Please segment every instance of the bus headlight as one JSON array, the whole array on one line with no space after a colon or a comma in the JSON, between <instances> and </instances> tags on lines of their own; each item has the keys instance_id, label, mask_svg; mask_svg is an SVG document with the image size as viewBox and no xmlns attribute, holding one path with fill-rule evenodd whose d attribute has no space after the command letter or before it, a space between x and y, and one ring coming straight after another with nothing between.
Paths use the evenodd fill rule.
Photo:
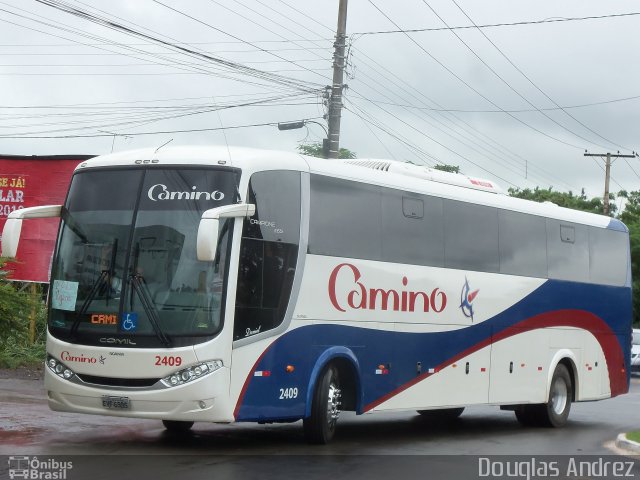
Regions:
<instances>
[{"instance_id":1,"label":"bus headlight","mask_svg":"<svg viewBox=\"0 0 640 480\"><path fill-rule=\"evenodd\" d=\"M55 374L60 377L69 380L76 374L64 364L48 354L46 363L47 367Z\"/></svg>"},{"instance_id":2,"label":"bus headlight","mask_svg":"<svg viewBox=\"0 0 640 480\"><path fill-rule=\"evenodd\" d=\"M220 360L214 360L208 362L188 367L178 371L166 377L161 380L165 386L170 387L178 386L199 379L223 367L223 362Z\"/></svg>"}]
</instances>

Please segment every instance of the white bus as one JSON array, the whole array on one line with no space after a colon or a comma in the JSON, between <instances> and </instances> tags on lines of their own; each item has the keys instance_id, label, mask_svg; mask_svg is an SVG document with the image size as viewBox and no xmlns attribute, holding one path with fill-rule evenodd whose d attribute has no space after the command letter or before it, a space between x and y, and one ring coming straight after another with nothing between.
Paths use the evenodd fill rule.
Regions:
<instances>
[{"instance_id":1,"label":"white bus","mask_svg":"<svg viewBox=\"0 0 640 480\"><path fill-rule=\"evenodd\" d=\"M196 422L288 422L302 419L307 440L324 444L333 437L340 411L370 412L407 410L453 418L467 405L489 404L513 411L522 424L564 426L572 402L609 398L628 391L632 312L628 229L612 218L511 198L491 182L391 161L364 160L330 161L290 153L221 147L166 147L105 155L81 163L74 173L65 205L27 208L10 214L3 235L3 254L15 255L23 218L61 217L50 285L45 386L52 410L162 420L168 430L187 430Z\"/></svg>"}]
</instances>

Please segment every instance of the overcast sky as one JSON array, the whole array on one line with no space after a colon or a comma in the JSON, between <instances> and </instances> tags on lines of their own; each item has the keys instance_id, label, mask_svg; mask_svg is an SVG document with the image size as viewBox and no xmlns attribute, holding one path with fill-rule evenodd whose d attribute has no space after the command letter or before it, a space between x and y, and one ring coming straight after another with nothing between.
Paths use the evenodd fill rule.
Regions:
<instances>
[{"instance_id":1,"label":"overcast sky","mask_svg":"<svg viewBox=\"0 0 640 480\"><path fill-rule=\"evenodd\" d=\"M459 165L464 173L494 179L504 188L541 186L577 192L584 187L588 196L601 196L604 182L603 160L583 157L584 151L630 153L640 147L640 15L450 30L438 28L607 16L640 12L637 1L566 0L559 2L532 0L349 0L347 27L349 50L341 144L361 157L390 158L428 165L440 163ZM305 119L323 122L322 88L331 83L331 64L338 0L193 0L188 2L173 0L46 0L91 14L95 22L32 0L0 0L0 153L25 155L66 154L100 154L127 149L172 144L228 144L293 151L300 142L320 141L325 132L316 123L300 130L281 132L272 125L230 128ZM640 189L640 159L618 159L613 166L611 191ZM429 31L398 33L371 33L412 29ZM209 56L195 56L175 46ZM141 34L125 33L123 27Z\"/></svg>"}]
</instances>

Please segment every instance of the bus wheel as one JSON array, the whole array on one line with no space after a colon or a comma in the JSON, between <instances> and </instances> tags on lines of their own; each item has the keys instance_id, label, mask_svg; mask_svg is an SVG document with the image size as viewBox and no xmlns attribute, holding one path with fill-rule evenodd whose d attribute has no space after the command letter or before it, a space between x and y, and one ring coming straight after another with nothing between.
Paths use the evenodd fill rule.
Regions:
<instances>
[{"instance_id":1,"label":"bus wheel","mask_svg":"<svg viewBox=\"0 0 640 480\"><path fill-rule=\"evenodd\" d=\"M451 421L457 419L464 412L464 407L457 408L451 408L431 410L418 410L417 413L418 413L426 418L438 421Z\"/></svg>"},{"instance_id":2,"label":"bus wheel","mask_svg":"<svg viewBox=\"0 0 640 480\"><path fill-rule=\"evenodd\" d=\"M558 364L552 377L548 402L538 406L540 422L541 426L556 427L562 427L567 423L570 410L573 393L573 388L570 375L566 366L562 364Z\"/></svg>"},{"instance_id":3,"label":"bus wheel","mask_svg":"<svg viewBox=\"0 0 640 480\"><path fill-rule=\"evenodd\" d=\"M194 422L186 421L162 420L162 422L166 430L173 433L182 433L186 432L190 430L194 424Z\"/></svg>"},{"instance_id":4,"label":"bus wheel","mask_svg":"<svg viewBox=\"0 0 640 480\"><path fill-rule=\"evenodd\" d=\"M556 427L562 427L567 423L570 410L573 393L573 388L570 375L565 365L559 364L555 370L551 382L548 402L544 404L526 405L520 405L516 407L515 412L516 417L521 424L527 426Z\"/></svg>"},{"instance_id":5,"label":"bus wheel","mask_svg":"<svg viewBox=\"0 0 640 480\"><path fill-rule=\"evenodd\" d=\"M304 433L308 442L314 444L327 444L334 436L337 421L341 411L341 391L339 385L339 379L337 370L332 365L325 369L320 381L316 386L312 400L311 415L303 420Z\"/></svg>"}]
</instances>

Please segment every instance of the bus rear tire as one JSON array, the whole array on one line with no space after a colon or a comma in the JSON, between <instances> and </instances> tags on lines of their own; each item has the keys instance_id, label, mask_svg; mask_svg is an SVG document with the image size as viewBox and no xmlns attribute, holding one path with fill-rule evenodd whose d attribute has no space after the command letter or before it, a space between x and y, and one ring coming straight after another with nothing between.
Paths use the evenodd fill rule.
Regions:
<instances>
[{"instance_id":1,"label":"bus rear tire","mask_svg":"<svg viewBox=\"0 0 640 480\"><path fill-rule=\"evenodd\" d=\"M538 406L540 422L541 426L558 428L566 425L570 411L573 394L573 388L570 374L567 368L564 364L558 364L554 372L551 382L548 402Z\"/></svg>"},{"instance_id":2,"label":"bus rear tire","mask_svg":"<svg viewBox=\"0 0 640 480\"><path fill-rule=\"evenodd\" d=\"M549 396L548 403L532 405L521 405L515 408L516 417L520 423L526 426L531 426L550 427L557 428L565 426L568 421L573 395L573 387L570 374L566 366L562 364L558 364L555 370L550 385Z\"/></svg>"},{"instance_id":3,"label":"bus rear tire","mask_svg":"<svg viewBox=\"0 0 640 480\"><path fill-rule=\"evenodd\" d=\"M426 418L438 421L452 421L460 417L463 412L465 408L463 406L458 408L452 408L429 410L418 410L417 413Z\"/></svg>"},{"instance_id":4,"label":"bus rear tire","mask_svg":"<svg viewBox=\"0 0 640 480\"><path fill-rule=\"evenodd\" d=\"M320 382L316 385L312 401L311 411L311 415L303 420L304 435L307 441L312 444L326 444L330 442L335 434L336 424L341 411L341 393L337 369L330 365L323 372Z\"/></svg>"},{"instance_id":5,"label":"bus rear tire","mask_svg":"<svg viewBox=\"0 0 640 480\"><path fill-rule=\"evenodd\" d=\"M189 421L161 420L166 430L172 433L183 433L187 432L191 429L195 422Z\"/></svg>"}]
</instances>

